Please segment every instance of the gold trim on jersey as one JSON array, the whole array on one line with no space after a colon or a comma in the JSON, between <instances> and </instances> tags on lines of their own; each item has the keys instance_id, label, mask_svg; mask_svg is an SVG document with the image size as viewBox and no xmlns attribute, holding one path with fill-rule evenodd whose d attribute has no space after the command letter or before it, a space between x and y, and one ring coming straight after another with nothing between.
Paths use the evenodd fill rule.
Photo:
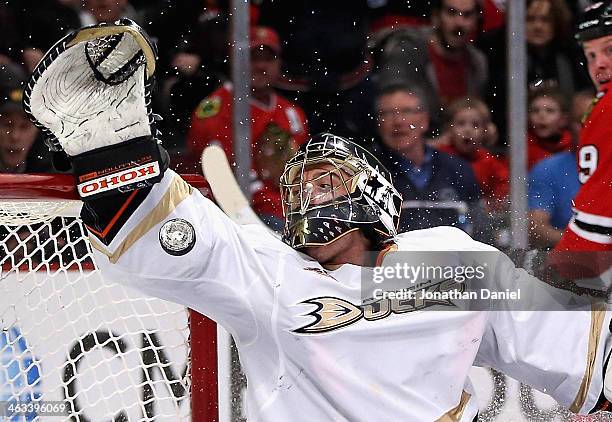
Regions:
<instances>
[{"instance_id":1,"label":"gold trim on jersey","mask_svg":"<svg viewBox=\"0 0 612 422\"><path fill-rule=\"evenodd\" d=\"M433 422L459 422L461 419L468 403L471 398L471 395L465 391L462 391L461 398L459 404L455 407L451 409L439 418Z\"/></svg>"},{"instance_id":2,"label":"gold trim on jersey","mask_svg":"<svg viewBox=\"0 0 612 422\"><path fill-rule=\"evenodd\" d=\"M331 296L322 296L301 301L295 305L314 305L315 309L301 315L313 317L314 321L291 331L296 333L312 335L329 332L347 327L363 319L369 322L380 320L388 317L393 314L398 315L422 310L434 306L443 306L452 307L456 306L451 299L419 299L415 293L412 297L404 299L390 299L384 297L375 301L368 300L368 303L354 304L346 300ZM465 284L450 280L445 280L424 287L415 291L424 291L428 292L437 291L463 292Z\"/></svg>"},{"instance_id":3,"label":"gold trim on jersey","mask_svg":"<svg viewBox=\"0 0 612 422\"><path fill-rule=\"evenodd\" d=\"M95 249L106 256L110 259L112 255L112 254L105 249L102 245L98 243L97 239L99 239L91 232L89 232L89 241L93 249ZM96 239L95 241L93 240Z\"/></svg>"},{"instance_id":4,"label":"gold trim on jersey","mask_svg":"<svg viewBox=\"0 0 612 422\"><path fill-rule=\"evenodd\" d=\"M594 371L596 361L598 346L601 335L605 313L605 305L598 303L592 305L591 316L591 323L587 355L587 362L584 375L575 399L570 407L570 412L578 413L583 406L586 400L588 391Z\"/></svg>"},{"instance_id":5,"label":"gold trim on jersey","mask_svg":"<svg viewBox=\"0 0 612 422\"><path fill-rule=\"evenodd\" d=\"M178 176L176 176L158 203L125 238L119 245L113 253L109 252L96 242L91 242L92 235L90 233L90 240L92 247L99 251L108 257L111 263L116 263L123 254L137 241L156 225L163 221L182 201L191 195L193 188Z\"/></svg>"}]
</instances>

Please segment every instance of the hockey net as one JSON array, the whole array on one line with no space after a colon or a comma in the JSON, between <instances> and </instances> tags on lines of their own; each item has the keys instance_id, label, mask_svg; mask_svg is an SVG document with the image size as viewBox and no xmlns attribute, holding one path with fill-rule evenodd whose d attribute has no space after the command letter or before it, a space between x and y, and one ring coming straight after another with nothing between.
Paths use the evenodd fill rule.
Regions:
<instances>
[{"instance_id":1,"label":"hockey net","mask_svg":"<svg viewBox=\"0 0 612 422\"><path fill-rule=\"evenodd\" d=\"M72 177L64 175L0 175L0 260L2 270L0 284L0 416L14 416L11 420L44 420L51 416L56 420L88 421L95 420L138 421L142 420L171 421L187 420L208 421L216 419L216 370L215 327L210 321L178 305L153 298L145 297L102 276L92 260L91 248L79 217L80 203L76 199ZM192 177L187 180L197 188L204 188L203 178Z\"/></svg>"}]
</instances>

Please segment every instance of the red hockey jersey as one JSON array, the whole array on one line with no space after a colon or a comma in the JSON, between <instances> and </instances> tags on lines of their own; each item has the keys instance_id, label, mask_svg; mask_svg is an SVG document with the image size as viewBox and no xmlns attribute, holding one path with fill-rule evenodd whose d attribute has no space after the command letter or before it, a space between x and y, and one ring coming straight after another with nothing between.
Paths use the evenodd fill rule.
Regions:
<instances>
[{"instance_id":1,"label":"red hockey jersey","mask_svg":"<svg viewBox=\"0 0 612 422\"><path fill-rule=\"evenodd\" d=\"M192 115L191 126L187 138L187 143L190 155L198 159L205 146L214 141L218 142L223 148L230 162L233 162L232 121L232 85L226 83L201 102ZM308 131L305 114L302 109L291 103L280 95L273 94L270 106L266 106L251 98L251 141L253 146L269 124L274 123L282 129L291 133L297 144L302 144L308 137Z\"/></svg>"},{"instance_id":2,"label":"red hockey jersey","mask_svg":"<svg viewBox=\"0 0 612 422\"><path fill-rule=\"evenodd\" d=\"M574 201L575 216L571 221L556 249L562 251L612 251L612 207L609 202L612 192L612 120L612 94L608 92L611 87L607 86L599 93L594 101L591 111L585 119L580 135L577 157L579 176L581 187Z\"/></svg>"}]
</instances>

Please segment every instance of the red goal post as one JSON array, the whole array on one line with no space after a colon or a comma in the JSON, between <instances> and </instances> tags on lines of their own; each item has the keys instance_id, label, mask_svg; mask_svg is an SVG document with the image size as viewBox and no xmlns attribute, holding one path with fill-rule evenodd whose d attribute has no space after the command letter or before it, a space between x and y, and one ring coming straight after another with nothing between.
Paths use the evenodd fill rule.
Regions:
<instances>
[{"instance_id":1,"label":"red goal post","mask_svg":"<svg viewBox=\"0 0 612 422\"><path fill-rule=\"evenodd\" d=\"M218 407L216 325L209 319L175 304L146 297L102 276L95 266L85 231L78 216L81 204L77 197L73 176L58 174L0 174L0 261L2 270L0 282L0 412L7 403L29 403L32 411L24 420L44 419L45 414L38 405L53 402L61 403L58 415L67 420L161 420L218 421ZM209 196L206 182L202 176L184 175L185 180Z\"/></svg>"}]
</instances>

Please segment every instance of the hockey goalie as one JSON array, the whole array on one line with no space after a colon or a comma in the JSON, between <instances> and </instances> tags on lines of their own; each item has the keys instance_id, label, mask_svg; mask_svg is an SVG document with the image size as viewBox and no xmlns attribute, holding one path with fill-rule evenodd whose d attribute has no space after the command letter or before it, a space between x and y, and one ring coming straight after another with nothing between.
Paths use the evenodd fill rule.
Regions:
<instances>
[{"instance_id":1,"label":"hockey goalie","mask_svg":"<svg viewBox=\"0 0 612 422\"><path fill-rule=\"evenodd\" d=\"M31 77L24 96L24 108L46 135L48 144L59 162L72 166L83 205L82 214L99 267L114 279L148 294L188 306L212 318L234 335L248 383L246 406L249 421L476 421L478 409L468 374L472 364L495 368L548 394L574 412L586 414L606 409L612 396L612 380L607 368L611 348L610 315L602 301L595 306L577 295L570 311L560 305L564 294L515 268L511 261L491 247L475 241L457 228L443 227L397 234L401 199L389 175L375 157L354 142L329 134L314 135L286 165L281 181L285 226L282 241L257 224L240 226L168 168L168 158L158 138L150 103L151 86L155 69L155 49L145 33L131 21L125 21L84 28L63 38L48 52ZM459 257L461 253L493 253L497 257L488 264L489 281L501 291L516 290L531 308L518 309L506 301L489 301L484 309L463 308L448 301L413 297L431 279L412 280L413 298L385 296L364 300L364 281L395 256L416 256L424 251L431 256ZM448 279L427 286L440 293ZM545 298L551 305L540 309L532 304Z\"/></svg>"}]
</instances>

